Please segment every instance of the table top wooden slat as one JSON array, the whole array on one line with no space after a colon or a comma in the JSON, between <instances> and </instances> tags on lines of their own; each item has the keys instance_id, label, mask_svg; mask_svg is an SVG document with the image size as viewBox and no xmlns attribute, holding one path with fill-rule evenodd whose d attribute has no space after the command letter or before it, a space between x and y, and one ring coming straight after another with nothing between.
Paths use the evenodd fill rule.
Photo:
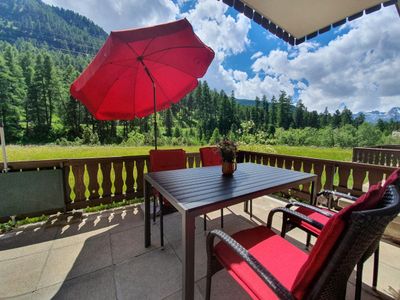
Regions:
<instances>
[{"instance_id":1,"label":"table top wooden slat","mask_svg":"<svg viewBox=\"0 0 400 300\"><path fill-rule=\"evenodd\" d=\"M294 182L308 182L314 178L315 179L317 175L312 174L250 163L238 164L238 168L232 177L228 177L222 176L221 166L186 169L148 173L144 176L153 186L162 193L168 195L168 200L173 201L184 210L192 210L207 205L261 191L287 185Z\"/></svg>"}]
</instances>

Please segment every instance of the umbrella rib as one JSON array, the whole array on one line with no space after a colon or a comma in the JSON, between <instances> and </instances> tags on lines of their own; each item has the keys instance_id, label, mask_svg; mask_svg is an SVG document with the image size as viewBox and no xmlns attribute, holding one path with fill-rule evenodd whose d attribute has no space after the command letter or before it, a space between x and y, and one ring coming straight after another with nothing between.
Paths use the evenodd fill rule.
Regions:
<instances>
[{"instance_id":1,"label":"umbrella rib","mask_svg":"<svg viewBox=\"0 0 400 300\"><path fill-rule=\"evenodd\" d=\"M143 57L145 53L152 42L154 41L155 37L153 37L146 46L144 50L142 51L142 55Z\"/></svg>"},{"instance_id":2,"label":"umbrella rib","mask_svg":"<svg viewBox=\"0 0 400 300\"><path fill-rule=\"evenodd\" d=\"M143 57L147 58L147 57L152 55L158 53L170 50L177 49L203 49L206 47L202 46L173 46L175 47L170 47L158 50L148 54L144 55Z\"/></svg>"},{"instance_id":3,"label":"umbrella rib","mask_svg":"<svg viewBox=\"0 0 400 300\"><path fill-rule=\"evenodd\" d=\"M196 76L194 76L185 71L181 69L171 65L167 63L163 63L152 59L146 58L146 59L155 63L159 63L158 64L167 66L175 69L193 78L196 78Z\"/></svg>"}]
</instances>

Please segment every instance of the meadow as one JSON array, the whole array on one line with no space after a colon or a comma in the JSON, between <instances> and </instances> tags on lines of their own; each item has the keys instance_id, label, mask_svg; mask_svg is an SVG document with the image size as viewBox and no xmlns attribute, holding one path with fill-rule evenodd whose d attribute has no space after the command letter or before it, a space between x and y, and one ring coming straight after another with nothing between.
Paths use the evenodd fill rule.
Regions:
<instances>
[{"instance_id":1,"label":"meadow","mask_svg":"<svg viewBox=\"0 0 400 300\"><path fill-rule=\"evenodd\" d=\"M150 146L132 147L111 145L101 146L66 146L46 145L42 146L30 145L26 146L10 145L7 148L7 153L8 161L44 160L49 159L76 158L101 157L126 156L137 155L146 155L154 147ZM252 151L281 154L336 160L351 161L352 153L351 148L340 148L334 147L330 148L306 146L288 146L278 145L274 146L266 145L241 145L239 149ZM158 147L161 149L182 148L188 152L199 152L199 146L185 146L183 147L175 146Z\"/></svg>"}]
</instances>

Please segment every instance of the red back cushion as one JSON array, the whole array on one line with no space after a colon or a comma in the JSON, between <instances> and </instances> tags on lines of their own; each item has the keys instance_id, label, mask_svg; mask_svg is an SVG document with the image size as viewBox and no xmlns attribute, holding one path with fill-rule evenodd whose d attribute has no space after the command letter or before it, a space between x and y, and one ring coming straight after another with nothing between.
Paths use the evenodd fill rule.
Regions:
<instances>
[{"instance_id":1,"label":"red back cushion","mask_svg":"<svg viewBox=\"0 0 400 300\"><path fill-rule=\"evenodd\" d=\"M220 151L217 147L202 147L204 148L200 148L200 153L202 164L204 167L209 166L215 166L222 165L222 157Z\"/></svg>"},{"instance_id":2,"label":"red back cushion","mask_svg":"<svg viewBox=\"0 0 400 300\"><path fill-rule=\"evenodd\" d=\"M181 149L173 149L169 150L150 150L150 172L164 171L180 169L186 168L186 152Z\"/></svg>"},{"instance_id":3,"label":"red back cushion","mask_svg":"<svg viewBox=\"0 0 400 300\"><path fill-rule=\"evenodd\" d=\"M330 252L334 251L335 246L346 227L348 219L353 211L373 209L379 202L382 197L383 192L379 182L378 184L371 186L368 192L359 197L353 204L343 209L332 217L323 228L314 246L311 251L307 260L300 270L293 285L292 290L293 293L297 299L302 299L308 291L312 284L317 278L330 256Z\"/></svg>"}]
</instances>

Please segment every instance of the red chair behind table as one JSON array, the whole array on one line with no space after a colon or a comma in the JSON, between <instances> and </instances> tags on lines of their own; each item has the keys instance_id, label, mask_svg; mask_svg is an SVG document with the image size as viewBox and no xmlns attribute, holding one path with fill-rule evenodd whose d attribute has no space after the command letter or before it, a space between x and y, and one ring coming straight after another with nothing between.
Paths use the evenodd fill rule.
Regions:
<instances>
[{"instance_id":1,"label":"red chair behind table","mask_svg":"<svg viewBox=\"0 0 400 300\"><path fill-rule=\"evenodd\" d=\"M222 165L222 157L220 151L217 147L203 147L199 149L202 163L203 168L204 167L214 166L218 166ZM206 215L203 216L204 223L203 221L204 231L208 230L207 229L207 224ZM221 223L221 228L223 228L223 209L221 209L221 219L220 217Z\"/></svg>"},{"instance_id":2,"label":"red chair behind table","mask_svg":"<svg viewBox=\"0 0 400 300\"><path fill-rule=\"evenodd\" d=\"M400 205L398 189L393 184L384 189L376 185L371 188L368 193L360 197L356 202L332 216L322 230L311 252L307 254L271 230L270 217L266 226L260 226L238 232L231 237L219 230L214 230L209 233L207 240L208 267L207 276L206 299L210 299L211 276L224 266L237 283L254 299L345 299L347 282L355 266L362 257L372 252L389 222L395 218L400 211ZM297 214L301 219L312 224L312 220L303 215ZM220 238L221 242L214 246L214 237ZM292 210L288 209L283 213L296 215Z\"/></svg>"},{"instance_id":3,"label":"red chair behind table","mask_svg":"<svg viewBox=\"0 0 400 300\"><path fill-rule=\"evenodd\" d=\"M182 169L186 168L186 152L181 149L169 149L167 150L150 150L150 172L166 171L173 170ZM164 247L163 232L163 210L164 205L171 206L167 199L165 199L156 191L154 191L153 219L155 223L156 211L156 196L158 196L160 205L160 232L161 246Z\"/></svg>"},{"instance_id":4,"label":"red chair behind table","mask_svg":"<svg viewBox=\"0 0 400 300\"><path fill-rule=\"evenodd\" d=\"M202 147L204 148L200 148L200 155L203 167L211 166L215 166L222 165L222 157L218 148L219 147ZM223 209L221 209L221 227L223 227ZM250 200L250 217L252 217L252 200ZM247 211L248 203L249 202L246 202L245 211ZM206 230L206 223L204 220L204 230Z\"/></svg>"},{"instance_id":5,"label":"red chair behind table","mask_svg":"<svg viewBox=\"0 0 400 300\"><path fill-rule=\"evenodd\" d=\"M211 166L215 166L222 165L222 157L218 148L219 147L203 147L199 149L200 151L200 155L203 167Z\"/></svg>"},{"instance_id":6,"label":"red chair behind table","mask_svg":"<svg viewBox=\"0 0 400 300\"><path fill-rule=\"evenodd\" d=\"M286 205L286 208L291 208L298 213L304 215L318 223L324 227L331 217L337 212L326 209L309 205L304 203L295 201ZM299 228L307 233L307 237L306 246L309 246L311 235L317 237L321 234L321 228L318 228L312 224L300 220L294 216L295 217L290 217L284 220L282 224L282 236L284 237L286 233L294 228ZM355 299L360 299L361 295L363 262L369 257L365 257L357 264L356 283L356 288ZM374 257L373 278L372 283L373 289L377 287L379 263L379 242L374 252ZM318 194L319 196L332 197L334 196L343 198L354 201L358 199L350 195L328 190L325 190ZM389 185L391 185L398 181L400 176L400 169L397 169L387 178L383 186L383 190ZM277 211L281 210L279 207Z\"/></svg>"}]
</instances>

